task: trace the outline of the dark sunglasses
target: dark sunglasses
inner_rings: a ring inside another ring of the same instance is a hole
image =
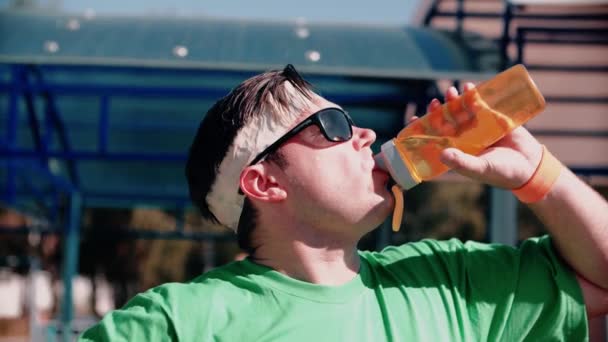
[[[352,127],[354,123],[348,114],[344,110],[334,107],[323,109],[311,115],[277,140],[263,151],[257,155],[249,165],[253,165],[261,161],[280,147],[284,142],[293,137],[301,131],[311,125],[316,125],[321,131],[326,139],[330,142],[344,142],[352,139]]]

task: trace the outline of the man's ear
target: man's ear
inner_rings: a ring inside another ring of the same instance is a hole
[[[278,183],[276,177],[272,175],[268,167],[262,164],[257,164],[247,167],[241,172],[240,179],[240,188],[247,197],[267,202],[278,202],[286,199],[287,193],[283,187]]]

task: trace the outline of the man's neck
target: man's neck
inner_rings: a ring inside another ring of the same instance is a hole
[[[345,244],[337,239],[326,238],[322,240],[317,235],[314,240],[310,239],[288,238],[279,238],[275,236],[271,239],[263,239],[264,243],[260,246],[253,257],[254,261],[274,269],[286,275],[296,279],[316,284],[329,285],[342,285],[353,279],[359,273],[360,260],[357,252],[356,243]]]

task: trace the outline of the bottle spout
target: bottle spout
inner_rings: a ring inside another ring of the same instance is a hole
[[[374,156],[374,159],[377,167],[382,169],[388,172],[396,183],[404,190],[408,190],[418,184],[420,181],[415,180],[411,175],[409,170],[402,159],[397,150],[393,140],[391,140],[381,145],[381,152]]]
[[[386,166],[385,161],[382,155],[382,153],[378,153],[373,157],[375,162],[375,165],[376,167],[388,172],[388,168]]]

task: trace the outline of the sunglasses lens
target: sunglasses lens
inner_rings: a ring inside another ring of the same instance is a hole
[[[318,117],[327,138],[332,141],[337,142],[341,142],[346,141],[350,139],[352,135],[351,124],[346,118],[345,114],[337,110],[330,110],[320,113]]]

